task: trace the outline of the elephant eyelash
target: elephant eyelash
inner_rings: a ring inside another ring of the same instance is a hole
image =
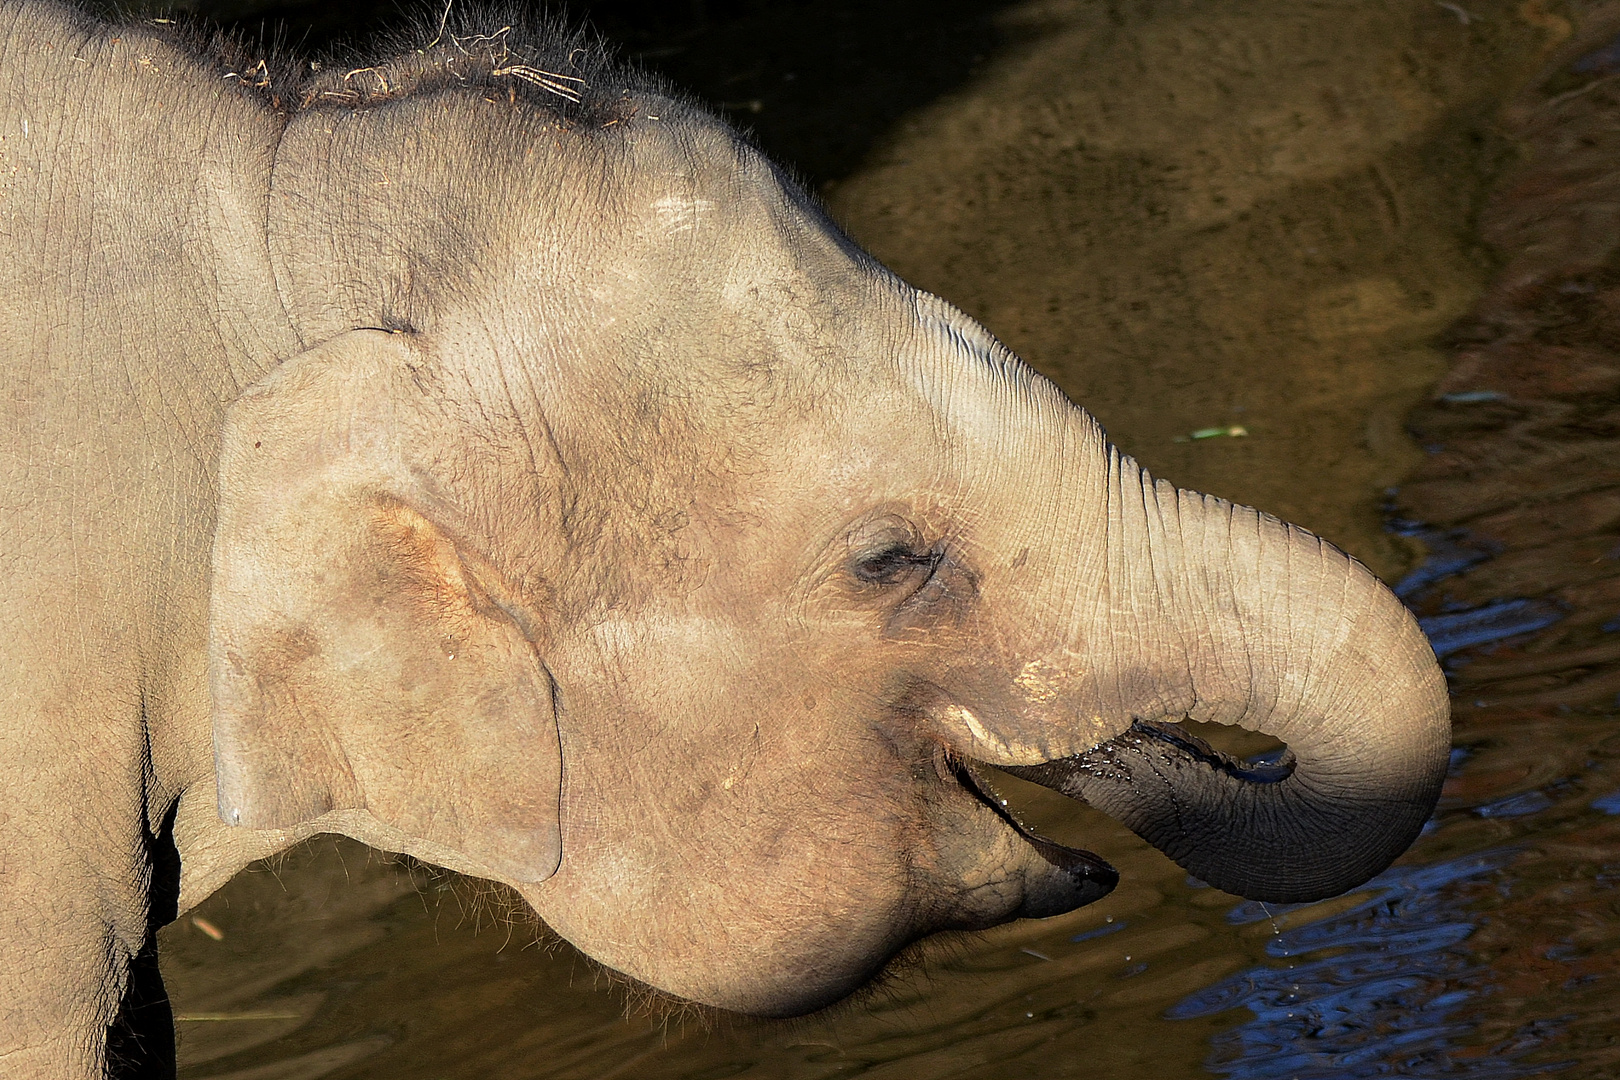
[[[893,545],[862,556],[854,561],[852,568],[855,578],[868,585],[891,586],[911,580],[918,569],[926,569],[925,579],[933,574],[944,556],[938,552],[919,553],[901,545]]]

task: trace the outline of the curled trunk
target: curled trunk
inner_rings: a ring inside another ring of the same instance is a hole
[[[1285,902],[1324,898],[1356,886],[1382,870],[1413,841],[1433,810],[1445,772],[1450,742],[1448,697],[1431,649],[1410,613],[1368,570],[1318,537],[1248,508],[1151,481],[1129,459],[1115,456],[1110,469],[1109,595],[1117,617],[1099,674],[1133,725],[1117,738],[1069,758],[1007,770],[1098,806],[1213,886],[1254,899]],[[1172,723],[1182,718],[1234,724],[1286,742],[1288,751],[1276,765],[1252,767],[1228,759]]]

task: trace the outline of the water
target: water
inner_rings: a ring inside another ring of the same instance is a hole
[[[1104,902],[1066,917],[928,945],[915,968],[829,1016],[788,1024],[649,1014],[609,988],[584,959],[556,942],[535,944],[536,930],[498,894],[477,895],[470,882],[385,862],[348,841],[324,840],[235,882],[198,912],[220,941],[189,919],[166,931],[166,964],[178,1001],[186,1077],[980,1076],[985,1077],[1187,1075],[1294,1077],[1605,1075],[1620,1064],[1620,890],[1620,731],[1612,714],[1502,714],[1466,727],[1440,809],[1411,854],[1352,895],[1316,904],[1273,906],[1241,901],[1196,883],[1102,817],[1008,778],[1006,789],[1049,833],[1088,840],[1121,868],[1125,884]]]
[[[1316,528],[1396,583],[1445,658],[1457,709],[1456,749],[1440,808],[1410,853],[1368,886],[1321,904],[1263,907],[1202,886],[1104,816],[1008,777],[996,784],[1032,825],[1113,861],[1123,884],[1100,904],[1056,919],[923,944],[872,990],[825,1015],[785,1024],[663,1010],[545,933],[503,892],[325,838],[244,874],[161,936],[186,1080],[825,1077],[1600,1077],[1620,1074],[1620,624],[1620,426],[1613,232],[1597,215],[1620,168],[1620,101],[1606,98],[1619,29],[1600,8],[1508,2],[1139,3],[746,5],[638,21],[629,5],[595,4],[638,50],[757,128],[765,148],[798,162],[856,237],[913,280],[959,302],[1102,418],[1123,446],[1170,479],[1253,503]],[[1214,425],[1246,436],[1190,440]]]
[[[1556,722],[1519,720],[1469,734],[1477,748],[1459,763],[1433,826],[1401,863],[1353,895],[1313,905],[1268,908],[1191,885],[1176,867],[1079,811],[1024,800],[1053,824],[1096,838],[1127,879],[1115,897],[1072,915],[930,946],[920,966],[828,1017],[791,1024],[623,1015],[625,1001],[565,946],[535,946],[529,924],[504,925],[491,902],[473,903],[451,883],[377,862],[348,842],[320,841],[276,874],[260,870],[205,905],[201,914],[226,935],[217,943],[187,921],[168,932],[168,970],[178,976],[184,1076],[476,1077],[1170,1076],[1213,1074],[1248,1077],[1531,1076],[1550,1069],[1594,1077],[1620,1065],[1614,1018],[1620,990],[1620,742],[1612,716]]]

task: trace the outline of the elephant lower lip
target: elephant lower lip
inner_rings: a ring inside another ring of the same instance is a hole
[[[1081,886],[1080,900],[1075,907],[1091,903],[1110,893],[1119,881],[1118,872],[1107,862],[1091,852],[1059,844],[1033,832],[1016,819],[1007,808],[1005,802],[988,790],[970,766],[962,761],[953,761],[950,768],[958,782],[1006,823],[1047,862],[1066,873]]]

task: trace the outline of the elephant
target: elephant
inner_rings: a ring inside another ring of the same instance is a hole
[[[0,1056],[8,1076],[90,1078],[173,1044],[155,966],[155,933],[254,861],[326,832],[512,887],[546,924],[597,961],[670,996],[739,1013],[793,1017],[839,1001],[921,937],[1061,914],[1105,896],[1118,876],[1100,857],[1034,835],[992,793],[997,768],[1058,789],[1116,816],[1203,881],[1250,898],[1299,902],[1359,885],[1407,849],[1435,807],[1451,741],[1445,681],[1416,622],[1370,572],[1323,540],[1267,515],[1155,479],[1110,445],[1096,421],[956,308],[905,284],[850,241],[802,189],[719,118],[566,28],[449,12],[393,54],[340,66],[268,54],[164,20],[110,25],[47,0],[0,2],[0,261],[5,569],[0,737],[9,791],[0,812]],[[1289,748],[1272,766],[1231,760],[1177,726],[1187,718],[1269,733]]]

